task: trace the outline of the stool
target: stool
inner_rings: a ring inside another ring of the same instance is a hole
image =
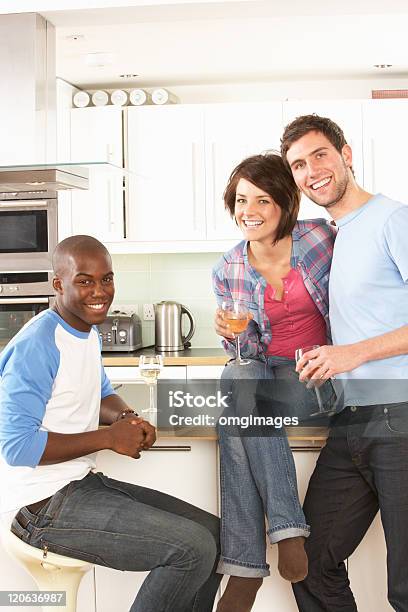
[[[37,585],[39,590],[48,590],[66,591],[66,606],[47,606],[42,609],[48,612],[76,612],[77,591],[81,580],[85,573],[93,567],[91,563],[64,556],[34,547],[24,542],[9,530],[6,526],[1,525],[1,537],[5,550],[13,557],[31,574]]]

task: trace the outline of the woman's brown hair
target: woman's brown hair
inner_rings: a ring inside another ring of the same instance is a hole
[[[281,216],[275,238],[275,242],[291,234],[297,219],[300,202],[300,192],[295,183],[291,173],[285,165],[280,155],[268,152],[263,154],[252,156],[245,159],[235,168],[231,174],[223,196],[225,207],[233,218],[235,214],[236,191],[239,179],[244,179],[266,192],[281,209]]]

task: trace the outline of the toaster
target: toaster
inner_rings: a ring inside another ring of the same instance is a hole
[[[133,351],[142,348],[142,328],[140,318],[134,313],[127,313],[119,311],[112,311],[101,325],[98,326],[100,335],[102,342],[102,351]]]

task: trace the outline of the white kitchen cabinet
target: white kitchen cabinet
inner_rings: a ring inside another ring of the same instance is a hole
[[[71,234],[89,234],[104,242],[118,241],[124,239],[124,207],[123,176],[121,172],[98,167],[94,167],[89,169],[89,190],[76,190],[71,193]],[[123,167],[122,110],[114,106],[75,109],[71,110],[71,162],[108,162],[119,167]],[[65,231],[62,226],[61,234]]]
[[[63,204],[60,214],[60,238],[75,233],[90,233],[108,244],[113,253],[154,252],[226,251],[242,238],[241,233],[224,208],[222,196],[232,169],[245,157],[267,150],[279,149],[283,127],[296,116],[314,112],[331,118],[341,126],[353,150],[353,166],[358,183],[366,186],[373,181],[374,169],[379,188],[404,200],[404,189],[398,164],[388,162],[386,151],[390,150],[390,139],[404,128],[403,116],[407,101],[371,101],[366,104],[361,101],[311,100],[294,102],[151,106],[121,108],[111,107],[73,109],[71,115],[71,160],[76,161],[109,161],[121,167],[124,159],[129,172],[124,190],[122,177],[116,174],[102,175],[96,170],[91,171],[91,189],[87,192],[72,192],[72,204]],[[302,197],[299,218],[330,217],[323,208]],[[364,133],[365,137],[363,170],[363,105],[365,114]],[[387,129],[392,120],[395,129]],[[393,185],[388,192],[386,182]]]
[[[277,149],[282,128],[282,106],[279,102],[264,104],[226,104],[128,108],[128,166],[134,176],[129,176],[129,200],[128,209],[129,229],[128,236],[131,241],[212,241],[241,240],[241,234],[225,209],[222,197],[229,177],[235,166],[246,157],[273,148]]]
[[[364,186],[371,193],[382,193],[401,202],[408,203],[408,188],[406,180],[406,163],[404,151],[404,145],[408,137],[408,100],[368,100],[363,103],[364,164]]]
[[[217,515],[218,501],[217,496],[218,486],[216,440],[158,438],[157,446],[179,446],[182,450],[160,450],[143,452],[139,461],[107,451],[99,452],[97,458],[97,469],[110,477],[162,491],[182,499]],[[120,612],[127,612],[139,589],[147,573],[122,572],[96,565],[96,604],[97,612],[110,612],[114,609]],[[106,367],[105,370],[115,388],[118,384],[117,392],[131,405],[139,409],[147,399],[146,392],[148,386],[141,382],[137,367]],[[186,380],[186,366],[165,366],[159,377],[164,380]]]
[[[96,469],[113,478],[156,489],[183,499],[212,513],[217,513],[217,462],[215,441],[183,439],[159,439],[155,446],[180,446],[181,450],[160,450],[144,452],[140,460],[136,460],[107,451],[98,453]],[[96,592],[97,612],[109,612],[113,609],[126,612],[129,608],[147,573],[122,572],[98,566],[96,570]],[[146,385],[138,383],[138,368],[105,368],[115,386],[119,384],[117,391],[128,403],[139,408],[144,402],[143,394],[146,390]],[[174,379],[185,380],[186,368],[182,367],[165,367],[160,377],[166,379]]]
[[[159,440],[157,444],[191,446],[191,450],[177,450],[149,451],[142,453],[141,459],[136,460],[105,451],[98,453],[97,469],[110,477],[162,491],[182,499],[215,514],[217,513],[217,469],[215,441],[182,439],[184,440]],[[96,604],[97,612],[127,612],[147,574],[143,572],[123,572],[96,565]]]
[[[278,557],[278,550],[277,545],[268,545],[267,554],[267,561],[270,565],[270,569],[271,575],[264,579],[261,589],[258,592],[252,612],[297,612],[298,610],[292,591],[291,584],[280,576],[277,569]],[[303,502],[310,477],[314,469],[319,453],[314,451],[295,451],[294,456],[296,467],[300,500]]]
[[[215,380],[220,378],[225,365],[186,365],[186,372],[187,380],[202,379],[213,379]],[[226,355],[226,361],[229,359]]]
[[[278,102],[254,104],[218,104],[205,106],[205,157],[206,185],[207,239],[212,240],[223,239],[234,239],[238,241],[242,239],[242,234],[224,207],[223,194],[232,170],[245,158],[271,149],[279,150],[280,137],[282,132],[282,104]]]
[[[362,186],[364,181],[363,162],[363,144],[362,121],[362,102],[358,100],[345,101],[327,100],[307,100],[309,101],[289,102],[285,102],[283,106],[283,120],[284,126],[288,125],[292,120],[301,115],[311,114],[315,113],[321,116],[328,117],[338,124],[343,131],[347,141],[351,147],[353,152],[353,169],[358,183]],[[317,205],[310,200],[306,196],[302,195],[299,217],[300,219],[322,217],[330,218],[330,216],[323,207]]]
[[[132,241],[181,241],[204,240],[206,236],[205,185],[203,138],[203,111],[200,105],[174,105],[161,107],[155,106],[127,108],[128,166],[132,174],[129,176],[128,225],[128,238]]]

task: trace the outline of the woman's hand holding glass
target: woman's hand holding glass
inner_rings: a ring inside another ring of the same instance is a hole
[[[232,331],[228,323],[224,317],[222,309],[218,308],[215,315],[215,330],[218,335],[230,341],[235,340],[236,336]]]
[[[224,321],[227,331],[232,334],[231,339],[236,338],[236,358],[230,362],[239,365],[245,365],[251,362],[246,359],[242,359],[240,352],[240,341],[239,337],[241,333],[245,331],[249,322],[253,317],[244,302],[229,300],[222,302],[221,311],[221,315]]]

